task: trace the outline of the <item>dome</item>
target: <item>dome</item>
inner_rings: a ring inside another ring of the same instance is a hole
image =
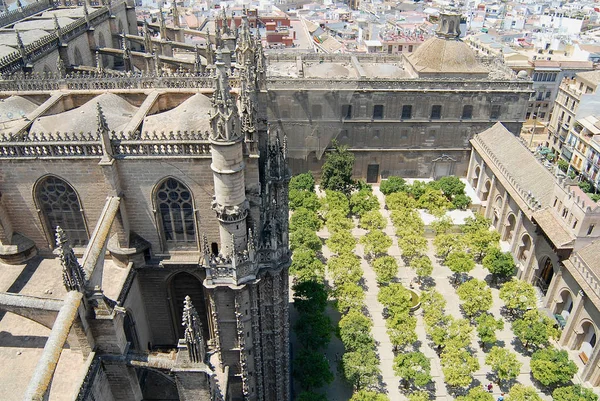
[[[408,59],[413,68],[419,75],[430,73],[459,74],[483,74],[487,75],[489,71],[478,61],[473,50],[465,43],[458,39],[450,39],[438,37],[432,37],[419,46],[413,54],[408,56]]]
[[[210,123],[209,114],[212,109],[211,99],[203,94],[195,94],[176,107],[170,110],[145,117],[141,131],[148,132],[161,132],[166,131],[170,132],[185,131],[199,131],[201,132],[210,131]]]

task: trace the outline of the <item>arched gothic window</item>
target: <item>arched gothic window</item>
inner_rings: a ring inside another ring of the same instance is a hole
[[[191,193],[185,185],[173,178],[168,178],[158,188],[156,195],[159,217],[164,241],[166,242],[167,246],[186,247],[195,247],[196,243],[193,201]]]
[[[80,203],[77,195],[74,189],[65,181],[55,176],[48,176],[38,183],[36,194],[40,209],[47,228],[53,237],[57,226],[60,226],[68,235],[72,246],[85,246],[89,240]]]

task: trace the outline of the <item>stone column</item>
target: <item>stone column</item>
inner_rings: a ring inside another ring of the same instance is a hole
[[[500,214],[498,224],[498,231],[500,234],[500,238],[502,239],[504,235],[507,228],[506,224],[505,226],[505,221],[506,211],[508,207],[508,199],[509,197],[508,192],[505,187],[505,194],[504,194],[502,207],[500,211]]]
[[[490,188],[490,192],[488,193],[486,209],[485,213],[485,217],[489,219],[492,214],[493,208],[494,203],[495,203],[494,199],[496,179],[496,176],[494,175],[491,182]]]
[[[598,386],[600,382],[600,345],[596,344],[593,350],[592,354],[589,358],[587,363],[581,375],[582,381],[587,381],[593,386]]]
[[[577,334],[583,334],[576,332],[576,328],[581,316],[581,313],[584,308],[586,300],[586,296],[583,290],[579,290],[575,299],[573,302],[573,307],[570,314],[566,325],[563,330],[559,343],[561,346],[573,349],[576,344],[575,343],[577,339]]]
[[[520,210],[519,209],[517,219],[514,230],[512,242],[510,246],[510,250],[513,255],[515,255],[515,249],[520,239],[521,233],[523,214],[524,213]]]
[[[483,185],[484,177],[487,177],[485,160],[484,162],[483,159],[480,168],[481,169],[480,174],[478,180],[478,184],[476,190],[476,192],[477,196],[481,198],[480,194],[481,186]]]
[[[563,267],[559,265],[559,269],[557,273],[553,277],[549,286],[546,296],[545,307],[549,308],[553,311],[552,305],[555,304],[557,292],[562,279]]]

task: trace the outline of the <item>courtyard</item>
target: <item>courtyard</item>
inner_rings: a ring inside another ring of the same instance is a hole
[[[577,352],[569,350],[570,368],[576,370],[571,379],[560,384],[544,385],[534,378],[531,369],[531,359],[536,350],[560,348],[556,341],[557,325],[541,312],[538,316],[556,331],[545,344],[532,346],[523,342],[513,331],[515,318],[500,295],[500,287],[512,278],[494,275],[482,265],[482,258],[473,257],[477,263],[461,272],[452,271],[435,245],[434,221],[442,221],[440,210],[434,211],[437,217],[410,207],[395,215],[396,208],[386,203],[386,197],[377,186],[373,186],[371,204],[377,199],[376,209],[384,221],[366,228],[364,209],[356,214],[351,199],[350,206],[339,206],[340,200],[316,189],[320,204],[317,215],[326,222],[315,230],[318,237],[324,244],[316,253],[322,264],[311,268],[323,269],[323,281],[329,300],[323,313],[332,321],[333,333],[322,349],[333,377],[329,383],[309,388],[296,399],[303,400],[407,400],[496,399],[503,394],[508,399],[551,400],[553,390],[558,387],[582,384],[578,374],[585,367]],[[353,313],[354,308],[370,320],[369,330],[376,358],[376,369],[368,369],[369,357],[357,362],[366,368],[362,371],[348,368],[351,357],[345,357],[356,352],[343,342],[344,320]],[[384,300],[380,295],[382,289],[391,287],[397,282],[405,289],[413,289],[422,295],[434,292],[442,295],[444,302],[431,305],[437,312],[420,308],[396,315],[392,313],[394,300]],[[489,305],[468,313],[464,306],[468,299],[459,297],[459,288],[470,280],[486,287],[481,290],[492,295]],[[489,316],[492,321],[504,322],[493,331],[493,343],[484,343],[478,330],[476,317]],[[497,366],[491,366],[489,355],[495,348],[495,352],[514,359],[513,370],[504,380]],[[392,257],[398,267],[396,271],[375,271],[376,259]],[[337,266],[347,252],[357,256],[358,267],[350,267],[342,274]],[[398,355],[412,355],[418,361],[421,353],[427,361],[398,369]],[[543,293],[532,286],[533,295],[529,309],[543,309]],[[438,313],[445,323],[441,324],[442,340],[435,341],[436,332],[430,318]],[[460,225],[451,224],[442,229],[447,235],[459,238],[465,235]],[[294,238],[300,216],[295,220],[291,214],[291,244],[295,256],[299,250]],[[456,355],[451,355],[444,342],[451,342],[460,337],[463,343]],[[504,250],[508,247],[492,234],[486,246]],[[474,216],[470,211],[453,211],[454,223],[464,223],[464,216]],[[291,286],[306,277],[293,266],[290,273]],[[386,236],[371,241],[364,240],[380,228]],[[348,220],[344,215],[332,217],[337,207],[348,208]],[[429,270],[412,261],[416,259],[432,261]],[[301,348],[296,334],[292,336],[293,350]],[[299,313],[293,310],[291,327],[296,327]],[[311,201],[294,206],[291,198],[291,209],[304,209]],[[411,233],[413,223],[421,233],[413,237]],[[296,380],[295,393],[299,394],[302,380]],[[397,375],[401,370],[410,376],[411,368],[413,376],[408,378]],[[453,338],[452,331],[458,328],[462,331]],[[390,319],[396,319],[400,327],[394,327]],[[309,398],[309,393],[325,398]],[[350,232],[352,240],[346,235],[342,231]],[[404,229],[402,220],[409,222]],[[289,294],[293,303],[294,292]],[[491,383],[491,392],[486,391]]]

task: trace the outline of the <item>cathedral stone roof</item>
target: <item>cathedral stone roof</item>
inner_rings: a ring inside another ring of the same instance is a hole
[[[578,255],[581,259],[596,275],[600,276],[600,258],[598,257],[600,254],[600,239],[593,242],[577,251]]]
[[[118,95],[111,93],[104,93],[92,99],[79,107],[62,113],[38,118],[32,125],[30,132],[50,132],[55,133],[57,132],[96,133],[98,128],[97,119],[97,103],[99,103],[103,111],[108,127],[112,131],[121,131],[125,128],[138,108],[134,106]]]
[[[35,103],[23,97],[19,96],[12,96],[8,98],[0,100],[0,123],[3,123],[21,118],[34,110],[38,107]]]
[[[195,94],[173,109],[160,113],[148,116],[144,120],[142,130],[147,132],[178,131],[198,131],[202,132],[210,130],[209,112],[213,109],[210,98],[202,94]]]
[[[465,43],[458,39],[451,39],[436,37],[432,37],[419,46],[415,52],[407,57],[413,68],[419,75],[431,73],[458,74],[482,74],[487,75],[489,72],[477,59],[473,50]]]

